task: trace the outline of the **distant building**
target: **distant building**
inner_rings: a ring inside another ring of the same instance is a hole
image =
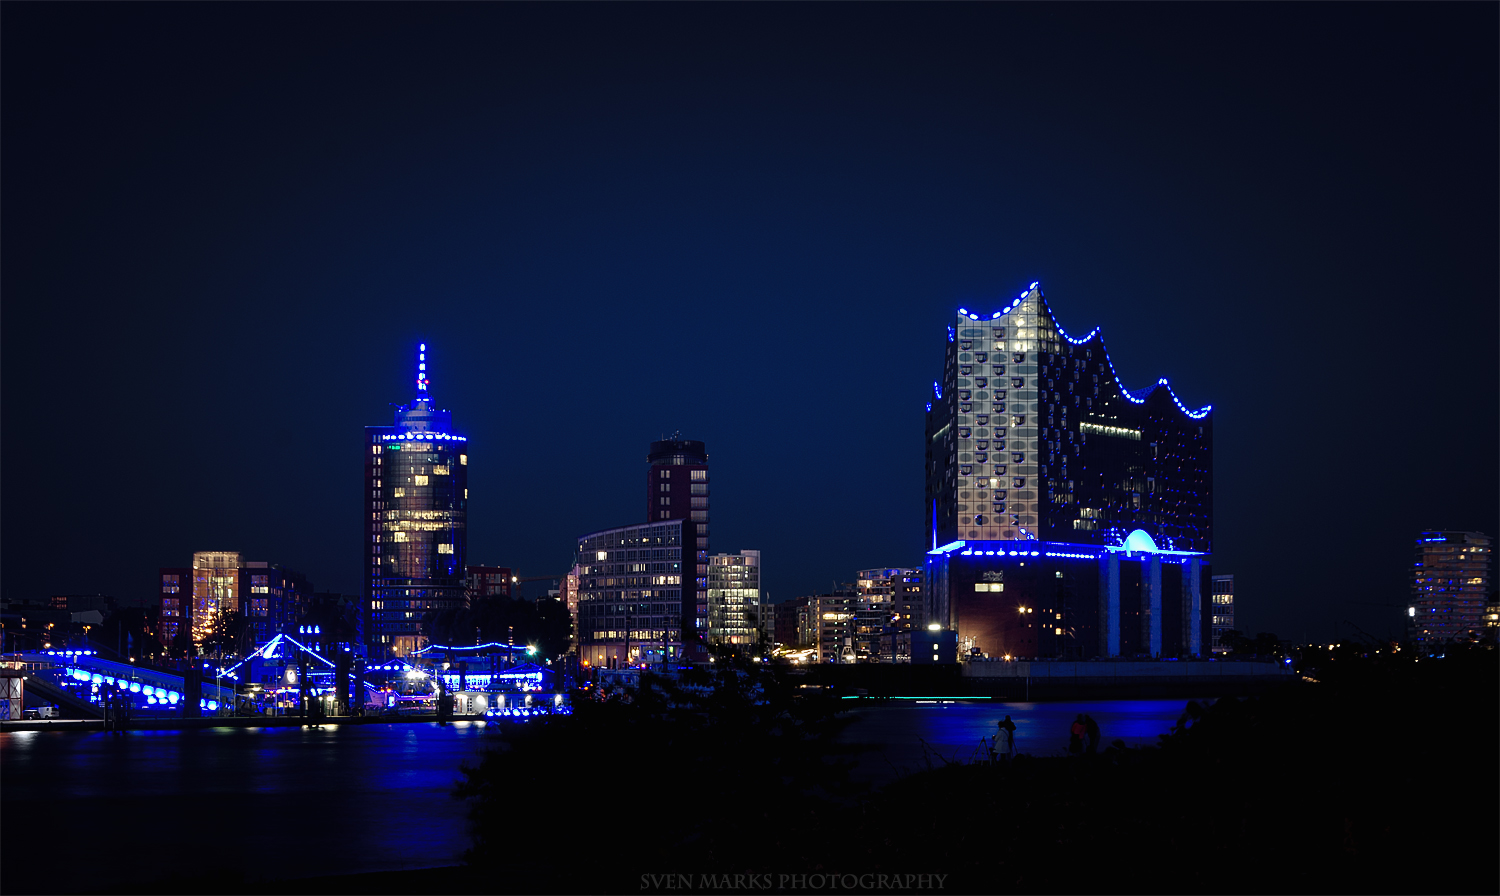
[[[56,609],[66,610],[70,613],[76,613],[93,611],[106,615],[114,611],[117,603],[114,597],[99,594],[89,595],[56,595],[51,597],[51,605]]]
[[[797,645],[807,648],[815,648],[818,642],[819,634],[819,603],[816,596],[806,596],[795,599],[793,602],[797,612],[797,622],[798,630]]]
[[[193,643],[200,646],[212,636],[227,631],[228,622],[240,613],[244,597],[241,556],[238,552],[211,551],[193,553],[193,580],[190,622]]]
[[[171,648],[179,635],[189,630],[193,585],[193,569],[189,568],[159,568],[159,612],[158,637],[165,648]]]
[[[771,643],[789,647],[801,646],[803,642],[799,634],[799,610],[802,605],[797,599],[772,605],[773,633],[770,639]]]
[[[877,568],[857,571],[856,587],[861,599],[856,645],[856,652],[861,661],[908,662],[910,657],[910,630],[915,621],[919,625],[923,611],[923,568]]]
[[[189,632],[194,645],[200,648],[211,638],[220,637],[219,649],[231,653],[246,653],[297,622],[308,609],[313,589],[303,574],[269,562],[244,560],[241,552],[227,551],[194,552],[192,568],[159,568],[160,583],[157,636],[164,646],[173,647],[180,633]],[[237,639],[233,645],[221,640],[237,633]]]
[[[694,625],[685,630],[688,660],[706,661],[707,610],[709,531],[709,477],[707,448],[703,441],[681,439],[678,432],[672,438],[651,442],[647,458],[646,499],[646,522],[684,521],[685,576],[693,580]]]
[[[577,654],[579,643],[578,633],[579,609],[580,567],[576,562],[562,580],[559,598],[567,608],[570,618],[570,653]]]
[[[915,629],[911,634],[911,652],[910,663],[915,664],[941,664],[958,662],[958,633],[950,629],[941,629],[929,626]]]
[[[679,439],[675,433],[673,438],[652,442],[649,450],[646,489],[646,520],[650,522],[683,519],[703,524],[701,530],[694,526],[694,531],[707,536],[709,501],[708,460],[705,442]],[[706,550],[706,544],[699,549]]]
[[[761,578],[761,552],[757,550],[742,550],[737,554],[718,554],[708,557],[707,594],[708,627],[707,636],[711,644],[754,650],[759,641],[760,582]]]
[[[425,613],[463,607],[466,600],[467,519],[469,446],[466,437],[453,432],[451,412],[438,409],[429,392],[428,365],[422,343],[418,354],[413,401],[396,409],[393,426],[366,426],[364,454],[365,476],[363,530],[366,611],[368,615],[366,634],[371,659],[404,656],[422,648],[427,640],[421,624]]]
[[[759,638],[762,645],[767,651],[776,644],[776,605],[770,601],[768,594],[763,588],[760,593],[757,616]]]
[[[1411,602],[1408,609],[1409,637],[1417,647],[1434,646],[1449,642],[1477,640],[1486,634],[1486,611],[1491,591],[1492,538],[1479,532],[1443,531],[1421,532],[1416,541],[1416,558],[1413,569]]]
[[[466,596],[469,606],[473,606],[480,600],[497,597],[509,598],[513,597],[513,570],[507,567],[479,566],[470,565],[466,570]]]
[[[1211,651],[1216,654],[1229,652],[1230,648],[1222,643],[1224,633],[1235,629],[1234,575],[1213,575],[1211,579],[1212,600],[1211,609]]]
[[[925,583],[928,622],[957,631],[960,653],[1086,659],[1097,656],[1193,656],[1205,652],[1212,525],[1212,407],[1191,410],[1182,403],[1163,379],[1142,389],[1126,390],[1119,380],[1097,329],[1078,339],[1060,328],[1036,283],[987,315],[961,308],[947,328],[942,370],[927,407],[924,528],[930,546]]]
[[[615,528],[580,536],[576,551],[579,658],[588,667],[611,669],[642,665],[676,664],[684,659],[700,622],[697,578],[683,571],[696,565],[690,545],[698,540],[691,520],[675,519]]]
[[[816,596],[813,600],[815,633],[812,643],[817,649],[816,660],[820,663],[850,664],[858,661],[856,638],[859,621],[859,597],[856,591],[849,589]]]
[[[255,645],[263,644],[302,620],[312,605],[313,588],[303,574],[267,562],[246,561],[241,573],[247,592],[245,612]]]

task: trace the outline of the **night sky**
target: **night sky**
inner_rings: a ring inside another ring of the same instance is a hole
[[[1127,388],[1166,376],[1186,404],[1215,406],[1215,571],[1237,575],[1240,628],[1314,640],[1400,632],[1416,532],[1426,527],[1500,532],[1497,223],[1497,5],[1183,5],[110,5],[10,3],[3,10],[3,329],[3,593],[11,599],[98,591],[141,602],[155,596],[157,567],[187,565],[194,550],[235,550],[305,572],[319,589],[360,593],[363,425],[390,423],[391,405],[411,399],[415,345],[428,343],[433,394],[471,441],[469,560],[540,575],[564,571],[579,533],[641,521],[647,443],[677,430],[710,448],[713,550],[761,549],[773,600],[822,591],[867,566],[920,564],[924,548],[923,411],[956,307],[992,310],[1035,279],[1070,333],[1100,327]]]

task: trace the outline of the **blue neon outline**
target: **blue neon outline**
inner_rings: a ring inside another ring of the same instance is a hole
[[[1179,409],[1190,419],[1201,420],[1211,412],[1212,405],[1206,405],[1196,411],[1189,410],[1176,394],[1165,377],[1160,378],[1156,383],[1144,389],[1132,391],[1125,388],[1116,370],[1109,352],[1102,339],[1102,328],[1097,326],[1082,338],[1073,338],[1062,328],[1042,294],[1041,303],[1057,331],[1065,340],[1074,345],[1084,345],[1097,337],[1112,375],[1121,394],[1129,401],[1138,405],[1146,403],[1146,396],[1159,387],[1166,387],[1168,394]],[[993,314],[991,320],[998,319],[1016,309],[1022,301],[1034,291],[1039,292],[1039,281],[1035,282],[1007,307]],[[978,318],[961,308],[959,313],[977,320]],[[950,328],[950,342],[952,337]]]

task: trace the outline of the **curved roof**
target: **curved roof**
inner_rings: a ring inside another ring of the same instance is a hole
[[[1206,405],[1196,410],[1189,410],[1171,388],[1167,379],[1163,378],[1143,389],[1127,390],[1120,379],[1102,339],[1102,328],[1096,327],[1080,339],[1070,336],[1057,321],[1039,286],[1039,282],[1034,282],[1002,310],[993,313],[989,319],[998,319],[1016,309],[1025,298],[1035,291],[1059,335],[1073,345],[1084,345],[1097,339],[1121,394],[1129,401],[1136,404],[1144,404],[1151,393],[1160,387],[1165,387],[1174,404],[1190,419],[1202,419],[1212,411],[1212,405]],[[959,313],[975,321],[983,319],[979,314],[960,308]]]

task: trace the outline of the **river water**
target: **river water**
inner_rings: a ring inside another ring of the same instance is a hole
[[[0,805],[4,858],[0,865],[0,892],[67,892],[147,884],[167,877],[204,878],[229,871],[253,879],[348,874],[457,864],[468,843],[465,804],[450,797],[460,763],[476,760],[490,739],[482,722],[377,724],[302,728],[207,729],[195,731],[136,731],[120,737],[100,732],[17,732],[0,734]],[[1068,727],[1077,713],[1088,712],[1100,723],[1105,744],[1118,737],[1131,745],[1154,743],[1182,713],[1185,700],[1117,700],[1070,703],[925,702],[851,703],[852,720],[839,739],[859,749],[854,777],[875,784],[927,767],[928,754],[967,760],[1005,714],[1013,716],[1019,751],[1041,756],[1065,751]]]

